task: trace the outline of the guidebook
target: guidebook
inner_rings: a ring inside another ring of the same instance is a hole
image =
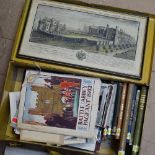
[[[39,142],[53,144],[62,145],[75,144],[84,143],[86,142],[86,138],[80,138],[71,136],[67,136],[54,134],[42,132],[39,132],[27,130],[20,130],[20,132],[17,128],[17,122],[18,110],[19,112],[18,106],[20,98],[20,92],[10,92],[9,94],[10,100],[11,122],[10,124],[12,128],[13,127],[15,134],[20,135],[20,140],[24,141],[28,141]]]
[[[45,72],[36,71],[32,70],[27,70],[25,76],[21,92],[21,96],[20,100],[19,109],[18,121],[17,125],[19,129],[24,130],[28,130],[63,135],[67,135],[84,138],[96,138],[95,130],[95,126],[98,108],[99,99],[101,83],[100,79],[94,78],[67,75],[63,74],[57,74]]]

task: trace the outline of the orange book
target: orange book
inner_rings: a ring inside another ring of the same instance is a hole
[[[119,111],[120,111],[119,114],[117,125],[116,134],[116,139],[120,139],[121,130],[122,126],[122,123],[124,111],[125,103],[127,92],[127,83],[124,83],[123,86],[122,95],[121,99],[121,103]]]
[[[128,89],[127,95],[125,103],[124,112],[123,121],[121,134],[120,139],[119,154],[125,154],[126,142],[128,129],[128,125],[130,117],[131,109],[132,101],[135,85],[133,84],[129,84]]]

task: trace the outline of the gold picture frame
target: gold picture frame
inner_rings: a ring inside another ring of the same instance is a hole
[[[50,2],[46,0],[33,0],[31,5],[30,12],[27,22],[22,41],[18,55],[23,56],[50,61],[57,63],[79,67],[87,68],[113,74],[117,74],[134,77],[141,78],[141,72],[143,56],[143,50],[145,38],[145,31],[147,23],[147,18],[142,16],[131,15],[89,8],[76,6],[67,4],[54,2]]]
[[[24,33],[24,29],[28,28],[27,27],[27,21],[31,6],[32,5],[31,0],[27,0],[25,6],[25,10],[22,17],[19,26],[20,24],[18,31],[16,39],[16,43],[13,50],[12,59],[13,60],[18,63],[24,62],[28,65],[34,66],[34,61],[39,65],[44,68],[49,68],[53,69],[57,71],[61,71],[65,72],[81,74],[85,75],[111,79],[125,81],[123,80],[142,84],[149,84],[151,66],[152,62],[153,48],[153,42],[154,34],[153,36],[154,28],[154,19],[147,16],[141,16],[141,15],[137,17],[141,17],[145,19],[145,23],[148,18],[148,24],[145,24],[144,29],[146,29],[146,33],[142,32],[144,33],[142,38],[145,39],[142,43],[143,43],[143,47],[141,53],[141,62],[139,62],[139,75],[133,75],[129,74],[119,73],[114,69],[113,71],[96,68],[92,68],[89,66],[84,66],[66,63],[64,62],[56,62],[51,60],[39,58],[37,54],[37,57],[36,57],[29,55],[25,55],[20,53],[20,48],[21,46]],[[100,10],[92,8],[87,8],[83,6],[77,6],[73,5],[74,7],[78,7],[80,9],[87,9],[101,11],[102,13],[102,10]],[[62,3],[48,1],[48,3],[57,4],[62,5]],[[130,13],[126,13],[125,11],[125,15],[132,14]],[[69,4],[65,4],[65,5],[69,6],[71,5]],[[137,16],[137,14],[133,15],[130,16]],[[40,2],[45,2],[46,4],[46,1],[42,1]],[[78,61],[82,62],[82,59]],[[119,68],[118,65],[117,68]]]

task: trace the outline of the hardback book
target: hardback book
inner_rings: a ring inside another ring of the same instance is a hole
[[[106,134],[110,136],[112,132],[112,123],[114,111],[115,101],[116,98],[117,84],[112,84],[113,89],[112,90],[111,99],[110,97],[110,102],[107,113],[105,123],[104,125],[106,129],[107,127],[108,133]]]
[[[146,86],[142,86],[141,92],[140,94],[140,98],[138,106],[137,118],[135,126],[135,129],[133,141],[132,151],[132,155],[138,155],[140,146],[141,137],[143,124],[145,109],[147,99],[148,89]]]
[[[119,150],[118,154],[123,155],[125,155],[126,141],[128,129],[128,125],[130,117],[131,109],[132,105],[132,101],[135,87],[135,85],[130,83],[128,87],[128,90],[125,104],[125,108],[123,120],[122,129],[120,140],[120,143]]]
[[[128,125],[127,141],[128,144],[131,140],[131,133],[133,120],[134,114],[134,110],[136,102],[137,88],[137,87],[135,84],[133,91],[131,104],[131,108],[130,117]]]
[[[111,101],[113,90],[113,85],[109,84],[108,87],[108,94],[107,94],[105,103],[104,107],[103,118],[102,117],[103,121],[102,119],[103,123],[102,121],[103,125],[103,128],[106,128],[106,125],[107,117],[109,113]]]
[[[119,139],[120,138],[122,125],[124,110],[125,104],[127,93],[128,85],[129,84],[125,83],[124,82],[123,87],[121,98],[121,101],[120,106],[118,119],[116,131],[116,139]]]
[[[122,83],[118,83],[117,85],[117,89],[115,103],[114,112],[113,116],[112,129],[112,134],[115,135],[116,133],[116,131],[118,119],[120,106],[122,93],[123,85]]]
[[[94,78],[67,75],[50,73],[31,70],[27,70],[25,75],[25,79],[22,86],[20,102],[19,106],[18,123],[18,128],[22,130],[29,130],[33,131],[49,133],[54,134],[67,135],[84,138],[95,138],[96,136],[94,131],[96,122],[98,107],[101,83],[100,79]]]
[[[134,107],[133,118],[131,130],[131,136],[130,140],[129,145],[132,145],[133,141],[134,134],[135,126],[137,118],[138,102],[139,104],[140,96],[140,90],[137,90],[136,97],[135,106]]]

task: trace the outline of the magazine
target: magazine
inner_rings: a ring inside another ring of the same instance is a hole
[[[85,143],[86,141],[86,139],[85,138],[81,138],[70,136],[66,136],[54,134],[45,133],[41,132],[32,131],[24,130],[20,130],[20,132],[17,128],[17,119],[19,108],[18,108],[20,97],[20,92],[11,92],[9,93],[10,101],[11,123],[11,127],[13,127],[15,134],[20,135],[20,140],[29,141],[40,142],[45,143],[56,144],[63,145],[72,144]]]
[[[58,134],[67,135],[84,138],[95,138],[96,134],[95,133],[95,126],[98,108],[98,104],[100,92],[101,83],[100,79],[94,78],[67,75],[50,73],[31,70],[27,70],[25,75],[25,79],[22,87],[19,107],[18,124],[19,129]]]

